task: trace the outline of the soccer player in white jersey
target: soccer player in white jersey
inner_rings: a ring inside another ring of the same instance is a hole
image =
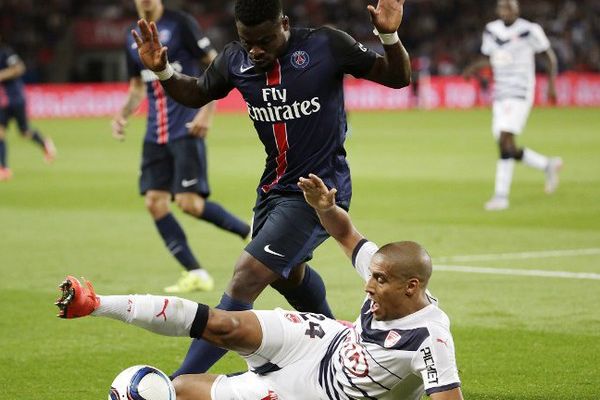
[[[483,56],[465,69],[464,76],[470,77],[483,67],[491,65],[494,78],[494,92],[492,132],[499,146],[500,154],[496,169],[495,192],[491,200],[485,204],[485,209],[490,211],[503,210],[509,207],[509,196],[515,161],[520,161],[527,166],[546,172],[545,192],[549,194],[556,190],[559,180],[558,174],[563,163],[560,157],[551,158],[527,148],[516,147],[515,136],[521,133],[526,123],[534,99],[535,77],[535,53],[541,53],[546,57],[549,70],[548,90],[546,95],[553,104],[556,100],[555,81],[557,70],[556,56],[543,30],[538,24],[519,18],[520,10],[518,0],[498,0],[496,9],[499,19],[487,24],[483,36],[481,51]]]
[[[335,189],[328,189],[319,177],[300,178],[299,185],[307,201],[316,211],[323,225],[352,260],[357,272],[366,281],[365,290],[367,296],[357,319],[351,327],[323,315],[278,309],[270,311],[225,311],[176,297],[130,295],[126,296],[97,296],[88,281],[86,288],[70,275],[61,286],[62,296],[57,302],[62,318],[75,318],[88,315],[108,317],[126,322],[163,335],[200,337],[215,345],[236,351],[246,359],[250,371],[232,376],[207,374],[181,375],[174,380],[178,400],[273,400],[315,400],[388,399],[419,400],[425,393],[435,400],[458,400],[463,399],[455,359],[454,344],[449,328],[449,319],[426,290],[432,271],[431,259],[425,249],[415,242],[406,241],[391,243],[379,248],[372,242],[366,240],[354,227],[347,213],[335,203]]]

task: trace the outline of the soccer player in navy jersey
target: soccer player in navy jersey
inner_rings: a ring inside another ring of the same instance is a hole
[[[112,122],[113,136],[120,140],[124,139],[124,129],[128,118],[135,110],[146,94],[148,101],[147,127],[143,144],[140,183],[140,191],[145,197],[146,206],[154,221],[157,229],[170,252],[185,269],[177,284],[164,288],[169,293],[182,293],[197,290],[213,290],[214,281],[207,271],[203,269],[191,250],[184,231],[170,211],[170,203],[173,198],[180,209],[191,216],[210,222],[245,239],[251,231],[249,225],[227,211],[220,204],[207,200],[210,193],[207,176],[207,164],[204,138],[211,124],[215,108],[215,102],[209,102],[198,111],[199,106],[192,108],[184,106],[169,98],[152,71],[145,68],[137,55],[137,45],[129,34],[126,47],[130,85],[127,100]],[[174,68],[183,73],[195,75],[200,74],[200,63],[207,67],[217,54],[210,41],[201,31],[197,23],[190,15],[165,9],[161,0],[135,0],[139,16],[154,23],[161,41],[169,48],[168,53]]]
[[[403,15],[403,0],[379,0],[377,7],[368,6],[371,18],[383,44],[385,54],[381,56],[366,48],[344,32],[326,27],[318,29],[291,29],[289,19],[283,14],[280,0],[237,0],[235,4],[236,25],[240,41],[228,44],[201,76],[194,77],[180,73],[169,63],[167,47],[162,45],[156,24],[143,19],[138,22],[139,31],[132,31],[142,63],[156,74],[162,86],[174,100],[191,107],[200,107],[216,99],[224,98],[234,88],[240,91],[247,105],[248,112],[267,154],[265,169],[257,189],[252,238],[235,265],[234,274],[217,308],[228,310],[247,310],[267,285],[274,287],[298,310],[333,316],[326,300],[324,283],[319,275],[305,263],[311,259],[313,250],[328,237],[315,212],[305,201],[297,184],[299,177],[314,173],[322,177],[326,185],[337,189],[337,204],[347,209],[351,198],[351,183],[344,145],[347,124],[344,110],[343,77],[347,73],[394,88],[402,88],[410,83],[410,68],[409,57],[397,34]],[[194,340],[182,365],[173,375],[204,372],[226,352],[200,340]]]
[[[42,148],[46,162],[50,163],[56,158],[56,149],[52,140],[48,137],[44,138],[37,129],[32,128],[29,124],[26,107],[26,101],[23,81],[22,77],[25,73],[26,69],[25,65],[19,56],[9,47],[2,42],[2,38],[0,35],[0,181],[5,181],[12,178],[12,172],[8,165],[6,139],[6,130],[11,119],[15,119],[20,133],[25,137],[31,140]]]

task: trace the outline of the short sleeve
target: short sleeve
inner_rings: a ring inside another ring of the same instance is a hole
[[[191,52],[191,54],[199,59],[207,55],[210,51],[214,49],[210,40],[202,31],[197,21],[187,14],[182,14],[182,25],[181,29],[182,37],[182,41],[186,49]]]
[[[539,24],[533,23],[531,26],[530,42],[535,52],[539,53],[547,51],[550,47],[550,42],[542,28]]]
[[[367,48],[362,44],[357,41],[348,34],[340,30],[329,28],[322,28],[328,34],[333,55],[342,73],[350,74],[358,78],[365,77],[371,70],[375,61],[378,56],[375,52]]]
[[[226,96],[234,87],[229,78],[229,65],[228,56],[230,47],[228,45],[213,61],[199,79],[199,84],[206,93],[214,100],[220,99]]]
[[[450,390],[461,386],[456,363],[455,353],[453,339],[448,329],[440,325],[427,326],[431,334],[421,345],[419,349],[415,354],[412,363],[413,372],[422,378],[426,394],[430,396],[431,394]]]
[[[377,252],[379,248],[375,243],[371,242],[366,239],[363,239],[358,243],[353,251],[352,258],[352,262],[358,274],[366,281],[368,280],[371,275],[370,269],[370,265],[373,255]]]
[[[482,40],[481,50],[480,50],[483,55],[490,56],[495,46],[495,41],[492,33],[486,28],[483,33]]]

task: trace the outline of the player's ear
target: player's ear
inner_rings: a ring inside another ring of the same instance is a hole
[[[282,15],[281,20],[282,27],[284,31],[285,32],[289,31],[290,27],[289,21],[289,17],[285,15]]]

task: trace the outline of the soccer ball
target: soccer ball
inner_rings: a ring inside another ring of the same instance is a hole
[[[168,376],[157,368],[146,365],[137,365],[128,368],[118,374],[111,385],[108,400],[176,400],[175,390]]]

